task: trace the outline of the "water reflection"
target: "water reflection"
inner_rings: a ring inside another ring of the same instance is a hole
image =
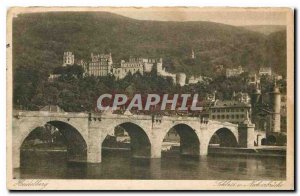
[[[37,178],[60,179],[191,179],[214,180],[248,180],[252,179],[261,180],[281,180],[285,179],[286,165],[285,158],[273,157],[262,157],[220,156],[220,155],[201,157],[183,157],[176,154],[168,154],[164,153],[161,159],[140,159],[132,158],[129,151],[111,151],[103,153],[102,164],[95,164],[73,163],[67,162],[66,152],[23,152],[21,156],[21,168],[14,171],[15,178]]]

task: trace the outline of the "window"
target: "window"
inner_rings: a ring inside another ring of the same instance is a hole
[[[212,115],[212,119],[215,119],[215,115]]]
[[[234,115],[231,115],[231,118],[234,119]]]
[[[217,115],[217,119],[220,119],[220,115]]]
[[[226,115],[226,119],[229,119],[229,115]]]
[[[239,115],[236,115],[236,118],[239,119]]]
[[[243,113],[241,116],[240,114],[240,118],[244,118],[244,117]]]
[[[225,117],[224,115],[221,116],[223,120]]]

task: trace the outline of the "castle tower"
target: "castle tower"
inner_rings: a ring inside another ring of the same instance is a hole
[[[162,58],[160,58],[159,62],[156,63],[156,66],[158,75],[160,75],[163,71],[162,62]]]
[[[111,74],[112,74],[113,62],[111,53],[109,53],[108,64],[108,73]]]
[[[272,112],[271,121],[271,127],[270,132],[275,133],[280,133],[280,121],[281,123],[280,114],[281,96],[280,91],[276,83],[276,81],[275,79],[274,86],[272,92],[270,92],[270,100]]]
[[[73,53],[71,52],[64,52],[63,61],[63,65],[61,66],[74,65],[75,58]]]
[[[112,66],[113,62],[111,53],[109,53],[108,61],[108,65],[111,66]]]

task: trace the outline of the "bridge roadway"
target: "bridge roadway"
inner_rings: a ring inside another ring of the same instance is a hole
[[[131,139],[131,146],[132,156],[137,157],[160,158],[162,145],[164,139],[167,134],[172,128],[176,130],[180,137],[180,153],[184,155],[207,155],[209,142],[215,133],[219,136],[221,146],[252,148],[256,137],[254,130],[254,125],[248,122],[239,125],[226,122],[210,121],[202,121],[197,117],[165,116],[132,115],[105,113],[106,114],[92,113],[54,112],[41,111],[14,111],[12,121],[13,168],[20,168],[20,150],[23,143],[27,136],[36,128],[44,125],[48,123],[58,128],[67,140],[68,146],[68,156],[70,160],[86,161],[92,163],[101,163],[101,154],[102,144],[107,135],[114,135],[114,130],[119,125],[127,131]]]

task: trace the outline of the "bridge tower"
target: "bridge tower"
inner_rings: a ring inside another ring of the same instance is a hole
[[[280,114],[281,96],[280,91],[276,83],[276,80],[275,80],[273,89],[271,93],[270,94],[270,100],[272,112],[271,121],[271,129],[268,131],[271,131],[267,134],[276,134],[280,133]]]

